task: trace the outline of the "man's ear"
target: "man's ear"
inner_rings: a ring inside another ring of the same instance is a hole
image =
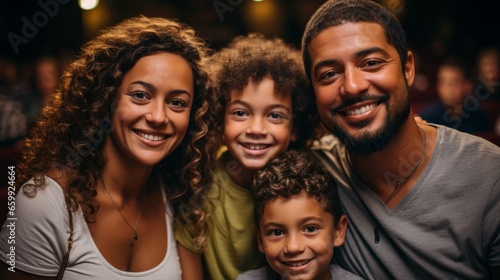
[[[347,216],[346,215],[342,215],[339,220],[335,229],[334,232],[333,246],[337,247],[342,245],[344,242],[347,228],[348,222]]]
[[[260,232],[260,230],[258,225],[253,224],[253,231],[256,237],[258,245],[258,248],[260,252],[264,253],[263,245],[262,242],[262,238]]]
[[[410,51],[408,51],[406,64],[405,64],[404,68],[404,72],[408,86],[409,87],[411,87],[413,85],[415,76],[415,65],[413,53]]]

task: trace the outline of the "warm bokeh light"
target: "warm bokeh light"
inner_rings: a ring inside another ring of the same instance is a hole
[[[81,9],[86,10],[91,10],[95,8],[99,3],[99,0],[79,0],[79,5]]]

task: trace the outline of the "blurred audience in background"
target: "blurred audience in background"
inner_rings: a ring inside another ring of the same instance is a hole
[[[488,99],[496,100],[500,100],[500,51],[496,48],[492,47],[488,47],[481,51],[478,56],[477,61],[477,69],[478,75],[476,85],[478,87],[489,92]]]
[[[50,99],[51,95],[56,91],[59,80],[60,72],[60,68],[58,60],[56,58],[49,56],[43,56],[35,62],[32,81],[33,79],[32,91],[30,100],[27,105],[28,107],[28,114],[30,123],[32,123]]]
[[[460,131],[470,133],[488,130],[487,119],[485,114],[479,106],[479,99],[472,95],[472,82],[469,76],[467,68],[458,58],[446,58],[437,69],[436,89],[439,100],[433,102],[421,108],[420,115],[426,122],[444,125],[456,129]]]

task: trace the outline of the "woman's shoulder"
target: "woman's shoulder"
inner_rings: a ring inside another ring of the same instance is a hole
[[[16,214],[21,215],[21,216],[28,213],[31,215],[35,215],[39,217],[43,215],[48,215],[54,217],[55,212],[60,212],[59,209],[65,210],[65,204],[63,187],[54,179],[48,176],[44,175],[38,179],[32,178],[23,184],[20,188],[16,197]]]

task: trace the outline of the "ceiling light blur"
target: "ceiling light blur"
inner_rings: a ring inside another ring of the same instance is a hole
[[[81,9],[86,10],[91,10],[95,8],[99,3],[99,0],[79,0],[79,5]]]

